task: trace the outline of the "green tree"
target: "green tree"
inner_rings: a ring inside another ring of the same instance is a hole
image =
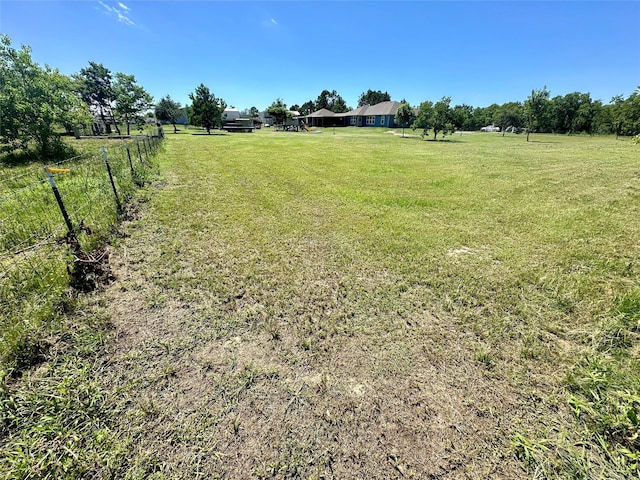
[[[416,116],[412,107],[407,103],[403,102],[399,107],[395,115],[395,122],[402,127],[402,135],[404,138],[404,132],[405,128],[411,125],[415,121]]]
[[[112,120],[118,134],[120,135],[120,131],[113,112],[116,97],[113,85],[111,72],[104,65],[93,62],[89,62],[89,67],[81,69],[75,77],[77,81],[82,98],[91,110],[98,113],[105,126],[107,133],[111,133],[111,129],[107,117]]]
[[[55,129],[63,125],[78,125],[88,123],[90,119],[88,110],[75,90],[71,79],[48,66],[42,67],[32,60],[30,47],[23,46],[18,50],[12,47],[9,36],[0,35],[0,117],[0,143],[5,143],[10,151],[19,148],[27,148],[34,141],[39,157],[44,160],[51,158],[57,145],[60,145],[60,138]]]
[[[375,91],[370,89],[366,92],[363,92],[360,96],[358,100],[358,107],[369,105],[375,105],[382,102],[392,100],[388,92],[384,92],[377,90]]]
[[[496,115],[493,122],[496,126],[500,127],[504,137],[507,128],[512,127],[521,128],[523,121],[523,105],[518,102],[509,102],[502,105]]]
[[[531,94],[524,103],[525,116],[527,124],[527,141],[528,143],[530,133],[541,130],[547,125],[548,117],[550,93],[545,85],[543,89],[537,90],[533,89]]]
[[[303,115],[308,115],[314,112],[315,110],[315,104],[314,102],[310,100],[302,104],[299,111]]]
[[[423,138],[427,135],[429,130],[433,130],[435,141],[439,132],[444,136],[455,132],[457,125],[450,104],[450,97],[444,97],[434,104],[430,101],[424,102],[420,105],[416,119],[414,123],[414,128],[422,128],[423,131],[421,135]]]
[[[315,110],[327,109],[335,113],[340,113],[347,112],[349,109],[344,99],[334,90],[333,91],[323,90],[318,97],[315,103]]]
[[[276,124],[283,124],[290,114],[285,103],[279,98],[271,104],[267,109],[267,113],[275,118]]]
[[[175,101],[168,95],[159,101],[155,108],[155,113],[156,119],[162,122],[167,122],[173,125],[174,133],[177,133],[176,123],[182,114],[183,111],[180,103]]]
[[[592,101],[589,93],[585,94],[578,92],[574,92],[561,96],[557,96],[550,100],[549,104],[550,120],[552,131],[559,133],[566,133],[571,134],[575,132],[590,131],[594,113],[592,106]]]
[[[455,122],[461,129],[467,131],[474,130],[473,121],[473,114],[474,110],[471,106],[464,104],[460,105],[456,105],[453,109],[452,114],[456,121]]]
[[[115,74],[115,80],[113,87],[116,105],[116,112],[121,115],[125,122],[127,127],[127,135],[130,135],[130,124],[133,122],[137,124],[141,124],[144,115],[153,105],[153,98],[143,87],[137,84],[134,75],[128,75],[119,72]]]
[[[196,89],[194,93],[190,93],[189,97],[192,101],[193,123],[201,126],[206,129],[209,135],[212,128],[222,126],[222,116],[227,104],[221,99],[216,98],[204,84],[200,84]]]
[[[640,133],[640,87],[638,87],[630,96],[617,102],[614,112],[617,127],[616,132],[622,135],[636,135]]]
[[[499,115],[500,111],[500,107],[497,102],[486,107],[478,107],[473,110],[473,116],[474,126],[473,130],[477,130],[483,127],[488,125],[495,124],[496,120]]]
[[[432,124],[433,110],[433,101],[425,101],[419,105],[417,114],[415,120],[413,124],[413,129],[422,129],[421,137],[423,138],[427,135],[430,128]]]

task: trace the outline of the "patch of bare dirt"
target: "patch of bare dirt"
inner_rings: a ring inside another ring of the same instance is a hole
[[[140,273],[144,265],[129,260],[125,246],[112,253],[112,264],[117,280],[105,292],[116,331],[111,355],[105,361],[103,382],[124,392],[126,403],[121,426],[131,437],[136,462],[159,464],[169,478],[523,478],[524,472],[509,447],[509,437],[518,421],[527,416],[527,405],[509,380],[473,360],[474,335],[462,332],[449,319],[439,318],[427,312],[407,318],[383,335],[355,334],[336,336],[317,345],[301,343],[298,326],[281,320],[274,335],[274,324],[242,325],[230,334],[219,329],[229,310],[246,308],[252,301],[240,294],[222,309],[205,309],[186,303],[148,283]],[[160,295],[165,299],[159,304],[152,300]]]

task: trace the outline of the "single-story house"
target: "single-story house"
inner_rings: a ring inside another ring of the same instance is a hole
[[[344,113],[345,121],[345,126],[352,126],[393,127],[397,126],[394,120],[396,113],[402,102],[392,101],[386,101],[373,105],[363,106],[349,112]]]
[[[356,126],[361,127],[365,126],[378,127],[397,127],[395,120],[395,115],[402,102],[394,101],[387,101],[374,105],[366,105],[350,111],[342,113],[335,113],[326,109],[322,109],[300,118],[310,126],[326,127],[337,126]]]
[[[309,127],[321,127],[344,126],[344,119],[343,114],[338,114],[324,108],[319,110],[301,118],[302,121],[305,121]]]

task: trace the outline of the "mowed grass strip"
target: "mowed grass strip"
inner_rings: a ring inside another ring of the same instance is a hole
[[[550,477],[594,469],[623,477],[638,468],[624,451],[637,452],[637,440],[607,434],[610,424],[595,426],[598,406],[585,399],[594,413],[591,418],[571,407],[570,394],[580,398],[583,360],[593,354],[615,363],[618,381],[608,384],[612,391],[637,392],[637,324],[627,321],[625,351],[594,348],[601,331],[614,317],[620,300],[637,292],[639,170],[635,146],[608,138],[537,136],[528,144],[520,136],[462,135],[443,142],[425,142],[372,130],[346,129],[314,134],[263,131],[254,135],[170,135],[162,165],[167,181],[138,220],[129,225],[125,251],[120,248],[122,281],[108,293],[122,338],[112,358],[113,381],[135,381],[138,400],[130,408],[126,424],[134,426],[141,452],[155,452],[150,460],[169,478],[190,478],[198,471],[230,478],[358,477],[373,478],[438,475],[448,478],[522,477],[529,466]],[[637,408],[633,400],[610,408]],[[634,433],[632,419],[621,432]]]
[[[522,478],[533,474],[547,478],[633,478],[637,471],[638,347],[638,198],[640,182],[636,145],[610,138],[534,136],[528,144],[522,136],[457,135],[439,143],[395,136],[382,130],[346,128],[315,134],[261,131],[253,135],[192,135],[193,130],[169,135],[160,161],[165,183],[123,228],[125,235],[110,255],[118,279],[91,307],[111,314],[113,335],[93,367],[108,399],[109,441],[118,447],[110,474],[134,478]]]

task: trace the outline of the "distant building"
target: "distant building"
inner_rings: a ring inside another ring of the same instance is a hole
[[[386,101],[373,105],[369,105],[361,107],[341,115],[345,115],[345,125],[355,126],[390,127],[396,127],[395,120],[395,115],[398,109],[403,103],[395,101]]]
[[[234,121],[238,120],[241,116],[240,112],[238,109],[234,108],[225,108],[225,109],[222,116],[223,122],[228,121]]]
[[[276,123],[275,118],[272,116],[265,110],[258,114],[258,119],[262,124],[263,126],[268,127],[274,126]],[[292,126],[297,128],[299,125],[299,119],[303,117],[300,116],[300,112],[291,110],[287,112],[291,115],[285,120],[284,126]]]
[[[387,101],[372,105],[366,105],[350,111],[342,113],[335,113],[327,109],[322,109],[305,116],[299,117],[310,126],[326,127],[337,126],[355,126],[362,127],[366,126],[375,127],[396,127],[395,118],[395,114],[402,103],[395,101]]]

